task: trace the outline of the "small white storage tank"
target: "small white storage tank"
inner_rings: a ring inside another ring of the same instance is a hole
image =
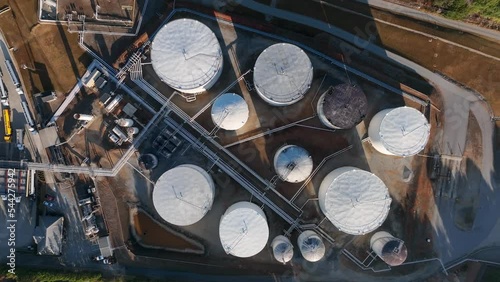
[[[320,236],[315,232],[310,230],[306,230],[299,235],[297,242],[302,255],[306,260],[312,262],[316,262],[320,260],[324,257],[326,249],[324,244]]]
[[[317,111],[321,122],[327,127],[335,129],[349,129],[357,125],[365,118],[367,110],[367,99],[362,89],[358,86],[346,83],[330,87],[320,98],[318,102]]]
[[[245,100],[240,96],[234,93],[226,93],[217,98],[212,106],[211,112],[211,116],[213,121],[215,125],[221,128],[228,130],[236,130],[240,128],[245,124],[248,119],[249,115],[249,111],[248,106]]]
[[[215,35],[207,26],[200,22],[192,19],[183,18],[169,22],[158,31],[153,40],[151,47],[151,59],[153,68],[162,81],[178,91],[186,93],[199,93],[207,90],[214,85],[222,73],[223,63],[223,57],[220,45]]]
[[[132,136],[138,134],[140,130],[138,129],[140,128],[134,127],[129,127],[128,129],[127,127],[127,132],[129,136]]]
[[[157,181],[154,188],[152,197],[154,206],[159,215],[166,221],[172,224],[180,226],[185,226],[193,224],[202,219],[211,208],[213,203],[215,189],[213,181],[210,175],[200,167],[193,165],[187,164],[178,166],[165,172]]]
[[[321,209],[325,215],[339,230],[352,235],[362,235],[370,232],[380,227],[387,217],[390,207],[392,201],[387,188],[380,178],[369,172],[353,167],[343,167],[334,170],[327,175],[321,183],[318,196]]]
[[[123,127],[131,127],[134,123],[135,122],[131,119],[125,118],[122,118],[115,120],[115,123],[120,126]]]
[[[370,242],[370,246],[373,251],[386,263],[391,266],[395,266],[400,265],[406,260],[407,256],[407,249],[403,241],[399,239],[394,237],[389,233],[384,231],[380,231],[371,236]]]
[[[73,115],[74,119],[84,121],[91,121],[94,117],[93,115],[83,114],[76,113]]]
[[[253,256],[257,254],[266,246],[269,235],[269,229],[266,217],[263,211],[255,204],[248,202],[238,202],[228,208],[221,218],[219,228],[219,234],[221,243],[226,253],[238,257],[244,258]]]
[[[302,99],[311,86],[313,75],[313,67],[309,58],[305,52],[297,46],[286,43],[279,43],[271,46],[264,50],[259,56],[255,63],[253,76],[255,88],[258,94],[268,103],[275,106],[285,106],[293,104]]]
[[[271,244],[271,246],[273,250],[273,254],[276,260],[282,263],[286,263],[290,261],[293,257],[294,252],[293,250],[293,246],[288,238],[282,235],[278,235],[278,236],[274,238]]]
[[[283,181],[294,183],[301,182],[305,180],[311,173],[313,169],[313,163],[312,158],[308,152],[304,148],[294,145],[285,145],[279,149],[276,153],[274,157],[274,167],[277,174]]]
[[[424,149],[428,141],[430,133],[430,126],[427,120],[423,114],[417,110],[409,107],[404,106],[397,108],[383,110],[375,115],[370,122],[368,133],[372,144],[375,149],[383,154],[399,156],[411,156],[416,154]]]

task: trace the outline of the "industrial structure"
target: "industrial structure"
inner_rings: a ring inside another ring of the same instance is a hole
[[[245,258],[253,256],[259,253],[266,246],[269,235],[269,228],[266,217],[264,213],[259,206],[250,202],[238,202],[229,207],[221,217],[219,228],[219,235],[222,246],[226,253],[238,257]]]
[[[370,240],[370,246],[373,251],[386,263],[391,266],[395,266],[400,265],[406,260],[407,256],[407,249],[403,241],[397,238],[393,237],[390,233],[384,231],[380,231],[374,234],[373,234]]]
[[[388,155],[401,156],[412,156],[418,153],[424,149],[429,139],[430,131],[430,125],[424,115],[414,108],[404,106],[396,108],[382,110],[373,117],[370,123],[368,133],[372,144],[375,149],[381,153]]]
[[[282,235],[278,235],[278,236],[274,238],[271,244],[271,247],[273,251],[274,258],[278,261],[284,264],[290,261],[293,257],[294,252],[293,250],[293,246],[288,238]]]
[[[304,259],[311,262],[316,262],[320,260],[324,257],[326,249],[324,244],[320,236],[315,232],[311,230],[306,230],[299,235],[297,240],[298,246]]]
[[[339,230],[352,235],[361,235],[366,234],[380,227],[387,217],[390,207],[392,201],[387,188],[380,178],[369,172],[353,167],[341,167],[330,172],[323,180],[320,186],[318,198],[321,209],[326,216]]]
[[[226,93],[217,98],[212,106],[211,112],[211,116],[213,121],[216,126],[226,130],[236,130],[240,128],[245,124],[248,119],[249,115],[249,111],[248,106],[245,100],[240,96],[234,93]]]
[[[211,177],[206,171],[199,167],[194,165],[187,164],[178,166],[165,172],[157,181],[154,188],[152,197],[154,206],[159,215],[166,221],[172,224],[180,226],[185,226],[193,224],[202,219],[211,208],[213,203],[215,190],[213,181]]]
[[[305,180],[311,173],[313,169],[313,162],[312,158],[308,152],[304,148],[294,145],[285,145],[280,148],[276,153],[274,157],[274,167],[277,174],[283,181],[294,183],[301,182]]]
[[[323,93],[318,102],[317,108],[317,112],[321,122],[327,127],[335,129],[349,129],[360,123],[366,115],[367,109],[367,99],[362,89],[356,85],[346,83],[331,87]]]
[[[194,94],[206,91],[215,84],[222,72],[223,66],[223,58],[221,48],[215,35],[207,26],[200,22],[192,19],[183,18],[169,22],[159,30],[153,40],[151,50],[151,59],[153,68],[162,81],[171,87],[181,92]]]
[[[254,67],[254,73],[253,78],[256,91],[264,101],[274,106],[284,106],[291,105],[302,99],[311,86],[313,75],[313,67],[309,58],[305,52],[297,46],[286,43],[279,43],[271,46],[264,50],[258,57]]]

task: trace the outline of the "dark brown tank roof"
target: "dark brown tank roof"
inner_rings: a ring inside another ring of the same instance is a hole
[[[354,127],[364,119],[367,111],[367,100],[365,94],[359,86],[348,84],[340,84],[328,89],[326,95],[324,96],[323,111],[326,118],[335,126],[342,129],[348,129]]]

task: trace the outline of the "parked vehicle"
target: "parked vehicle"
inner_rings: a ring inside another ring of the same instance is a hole
[[[44,200],[43,205],[48,207],[50,208],[53,208],[54,207],[54,203],[52,202],[45,201]]]

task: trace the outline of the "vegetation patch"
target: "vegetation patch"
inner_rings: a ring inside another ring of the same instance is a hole
[[[458,20],[462,20],[466,19],[479,17],[488,18],[500,24],[500,0],[435,0],[431,2],[433,6],[442,9],[444,15],[447,17]]]
[[[101,273],[83,272],[70,272],[58,270],[39,269],[25,268],[16,268],[14,275],[7,272],[7,268],[2,267],[0,271],[3,273],[9,273],[4,276],[0,276],[0,281],[36,282],[80,282],[97,281],[95,282],[103,281]]]

